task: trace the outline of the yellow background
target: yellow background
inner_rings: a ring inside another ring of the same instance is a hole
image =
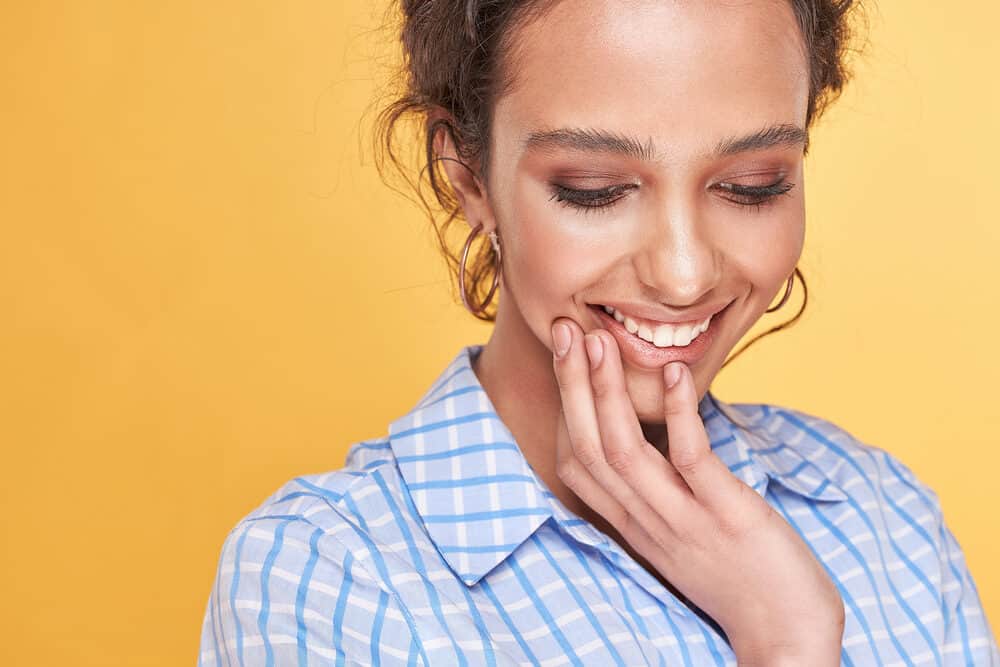
[[[38,2],[7,3],[0,26],[0,387],[0,439],[3,449],[0,662],[5,665],[193,665],[219,548],[232,525],[291,476],[339,468],[349,443],[383,434],[389,421],[407,410],[463,344],[486,341],[490,328],[466,315],[452,294],[425,220],[413,205],[381,184],[373,167],[364,113],[384,76],[389,44],[377,29],[384,1],[217,2]],[[1000,154],[995,3],[882,0],[871,12],[871,45],[853,86],[815,131],[808,166],[808,231],[803,266],[811,291],[809,308],[797,326],[761,341],[723,371],[712,388],[725,400],[782,403],[825,417],[898,456],[939,493],[995,626],[1000,618],[998,436],[996,333],[1000,276],[996,157]],[[754,333],[786,318],[798,308],[799,290],[793,303],[762,321]]]

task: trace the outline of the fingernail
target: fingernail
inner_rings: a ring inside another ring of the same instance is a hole
[[[569,350],[571,343],[571,333],[568,326],[563,323],[556,323],[552,329],[553,345],[555,349],[555,354],[557,358],[562,358]]]
[[[596,335],[587,334],[584,339],[586,348],[592,369],[596,369],[599,365],[603,357],[603,343]]]
[[[666,389],[672,389],[678,382],[681,376],[681,362],[677,362],[667,365],[664,376]]]

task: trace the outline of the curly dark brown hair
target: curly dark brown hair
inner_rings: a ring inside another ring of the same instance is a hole
[[[447,239],[452,222],[463,217],[462,209],[439,164],[445,158],[435,155],[434,139],[441,130],[447,131],[464,166],[486,183],[489,164],[490,133],[494,103],[511,86],[513,73],[512,40],[518,27],[547,9],[554,0],[392,0],[386,22],[402,41],[402,72],[398,79],[403,88],[377,114],[374,133],[376,166],[384,181],[391,186],[385,165],[392,164],[428,214],[444,257],[449,262],[452,288],[457,292],[460,241],[455,245]],[[809,59],[810,83],[806,120],[808,130],[839,95],[851,76],[849,54],[856,51],[854,17],[860,14],[861,0],[789,0],[803,35]],[[480,303],[491,286],[496,267],[496,255],[490,242],[479,244],[467,261],[465,281],[469,302]],[[401,161],[394,136],[402,119],[413,119],[423,147],[416,170]],[[753,338],[727,360],[727,364],[753,342],[798,320],[805,308],[808,292],[801,270],[795,270],[805,292],[799,311],[789,320]],[[476,315],[481,319],[495,322],[496,306]],[[437,208],[424,195],[424,182],[430,185]]]

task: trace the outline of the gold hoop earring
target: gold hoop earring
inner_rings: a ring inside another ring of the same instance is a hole
[[[787,302],[792,291],[795,273],[799,272],[797,266],[795,271],[788,279],[785,292],[781,300],[777,305],[767,309],[765,312],[770,313],[779,309]]]
[[[458,272],[460,294],[465,308],[478,318],[483,319],[481,315],[491,301],[498,287],[502,265],[501,260],[501,252],[498,237],[495,231],[491,231],[488,235],[490,239],[497,256],[497,266],[491,289],[482,302],[476,306],[471,305],[468,296],[465,283],[466,263],[472,241],[482,230],[483,224],[479,223],[472,231],[465,242],[462,253]]]

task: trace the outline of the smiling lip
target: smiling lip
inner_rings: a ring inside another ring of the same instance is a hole
[[[676,326],[688,324],[699,324],[711,315],[722,312],[725,306],[717,304],[686,312],[687,319],[683,320],[669,315],[665,315],[662,310],[637,303],[608,301],[600,304],[602,306],[610,306],[627,316],[631,317],[641,324],[646,324],[653,327],[663,324],[670,324]]]
[[[672,361],[682,361],[690,366],[700,360],[711,345],[719,329],[720,323],[728,310],[728,306],[713,315],[708,328],[686,346],[673,346],[660,348],[628,332],[623,324],[607,313],[601,305],[588,305],[588,309],[595,314],[599,327],[607,330],[615,338],[624,361],[636,367],[656,371]]]

